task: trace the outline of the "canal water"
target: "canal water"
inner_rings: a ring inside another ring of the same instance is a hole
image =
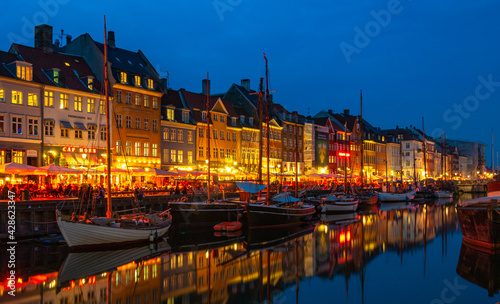
[[[315,224],[284,230],[278,229],[254,230],[220,236],[209,229],[202,231],[171,231],[167,240],[154,245],[117,249],[113,251],[69,252],[66,246],[56,246],[37,241],[18,245],[16,255],[17,270],[16,297],[9,296],[7,282],[6,248],[1,248],[1,269],[0,303],[41,303],[45,304],[90,303],[134,304],[143,303],[185,304],[190,303],[459,303],[496,303],[500,301],[500,257],[478,251],[462,244],[462,237],[456,214],[455,202],[436,201],[428,204],[386,204],[350,215],[332,215],[318,219]]]

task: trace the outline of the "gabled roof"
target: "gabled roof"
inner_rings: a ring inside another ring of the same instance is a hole
[[[193,111],[193,115],[196,122],[201,122],[201,112],[206,111],[206,105],[207,97],[203,94],[190,92],[180,88],[179,93],[181,94],[181,98],[185,101],[186,105],[189,109]],[[211,111],[220,99],[220,101],[230,117],[238,117],[238,115],[229,101],[217,97],[209,96],[209,107]],[[232,125],[230,119],[227,119],[226,122],[228,126]]]
[[[101,94],[102,90],[101,86],[94,73],[83,57],[53,52],[45,52],[41,49],[29,47],[17,44],[12,44],[10,51],[12,53],[18,54],[21,59],[33,65],[33,80],[42,84],[61,87],[76,90]],[[59,69],[59,84],[55,83],[48,73],[54,68]],[[93,83],[93,91],[91,91],[83,81],[83,77],[92,76],[95,80]]]
[[[395,142],[397,142],[398,136],[401,135],[403,136],[403,140],[419,140],[418,136],[417,136],[409,130],[405,129],[397,128],[398,129],[394,129],[382,130],[381,133],[383,135],[390,141]]]

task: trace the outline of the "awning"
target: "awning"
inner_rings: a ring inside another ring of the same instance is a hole
[[[15,151],[23,152],[26,150],[23,148],[18,148],[14,147],[10,150]]]
[[[66,160],[66,162],[76,163],[77,162],[74,157],[73,157],[71,153],[63,152],[61,154]]]
[[[66,121],[60,121],[61,125],[62,128],[71,129],[73,129],[73,127],[70,122]]]
[[[87,131],[87,129],[84,124],[79,122],[76,122],[74,123],[76,128],[84,131]]]
[[[95,123],[87,123],[87,126],[97,126],[97,124]]]

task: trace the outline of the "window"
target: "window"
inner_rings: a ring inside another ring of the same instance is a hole
[[[177,135],[177,140],[179,141],[183,141],[183,130],[178,130]]]
[[[218,139],[218,131],[217,130],[213,130],[213,137],[214,139]]]
[[[149,120],[148,118],[144,118],[144,130],[149,130]]]
[[[233,132],[233,138],[232,136],[233,142],[236,142],[236,132]]]
[[[124,72],[120,72],[120,82],[124,84],[128,83],[127,82],[127,74]]]
[[[213,157],[215,158],[218,158],[218,148],[213,148],[213,155],[214,153]]]
[[[229,142],[231,138],[231,136],[230,132],[227,132],[227,137],[226,137]]]
[[[131,117],[132,116],[128,115],[126,117],[126,128],[132,129],[130,128],[132,128],[131,125],[131,120],[132,122]]]
[[[45,121],[45,129],[44,131],[46,136],[53,136],[54,134],[54,125],[55,125],[53,120],[49,120]],[[2,128],[3,126],[3,118],[4,117],[0,116],[2,119]]]
[[[232,124],[232,126],[236,126],[236,118],[234,117],[231,118]]]
[[[100,140],[106,140],[106,127],[104,126],[100,126]]]
[[[169,150],[167,149],[163,149],[163,161],[164,163],[168,163],[169,161]]]
[[[176,131],[175,129],[171,129],[171,136],[170,136],[172,141],[175,141],[176,139]]]
[[[103,115],[106,114],[105,100],[100,100],[99,109],[99,114]]]
[[[224,149],[222,148],[220,148],[220,158],[224,158],[225,157],[224,154]]]
[[[122,142],[120,141],[116,141],[116,145],[115,152],[116,155],[121,155],[122,153]]]
[[[153,97],[152,101],[152,105],[153,109],[157,109],[158,107],[158,101],[157,97]]]
[[[18,135],[22,135],[22,117],[13,116],[12,119],[12,134]]]
[[[188,131],[188,133],[187,138],[188,142],[192,142],[193,140],[193,133],[192,131]]]
[[[231,151],[232,150],[228,149],[226,151],[226,157],[229,158],[231,157]]]
[[[287,133],[287,125],[284,124],[283,127],[283,133]]]
[[[184,163],[183,152],[182,150],[178,150],[177,153],[177,159],[178,163]]]
[[[152,156],[154,157],[158,157],[158,145],[156,144],[152,144]]]
[[[192,164],[193,162],[193,155],[192,151],[188,151],[187,154],[188,160],[188,164]]]
[[[225,132],[224,131],[220,131],[220,139],[223,140],[224,140],[224,136]]]
[[[132,93],[128,92],[126,94],[126,104],[132,104],[131,98],[131,94]]]
[[[140,147],[142,145],[138,142],[135,142],[135,146],[134,153],[135,156],[139,156],[141,155],[140,151]]]
[[[174,109],[168,108],[167,109],[167,120],[172,121],[174,121]]]
[[[149,157],[149,143],[144,143],[144,150],[143,148],[144,155],[145,157]]]
[[[69,138],[69,130],[63,127],[61,127],[61,137],[68,138]]]
[[[221,115],[220,117],[220,121],[223,122],[225,122],[225,116]]]
[[[78,112],[81,112],[82,110],[82,97],[78,96],[74,96],[74,110]]]
[[[170,155],[171,157],[170,158],[171,162],[176,162],[176,150],[171,150],[171,155]]]
[[[200,128],[199,127],[198,132],[200,138],[204,137],[204,128]]]
[[[83,134],[82,130],[76,129],[75,130],[75,139],[82,139],[83,135]]]
[[[158,132],[158,121],[155,119],[153,119],[152,122],[152,131],[154,132]]]
[[[213,119],[214,121],[218,121],[218,115],[217,114],[213,114]]]
[[[137,106],[141,106],[141,98],[140,94],[136,94],[135,97],[135,105]]]
[[[203,111],[202,114],[202,121],[205,122],[207,121],[207,112]]]
[[[23,157],[25,152],[23,151],[12,151],[12,161],[14,162],[21,163],[22,165],[23,161]]]
[[[197,156],[201,157],[204,157],[204,147],[200,146],[199,147],[199,155]]]
[[[169,130],[168,128],[164,128],[163,131],[163,140],[167,140],[165,141],[169,140]]]
[[[25,66],[17,65],[17,77],[18,79],[22,79],[28,81],[32,81],[32,67],[28,66]]]
[[[153,79],[148,79],[147,81],[147,85],[149,89],[153,89]]]
[[[252,125],[253,125],[253,117],[250,117],[249,120],[249,124]]]
[[[185,111],[183,111],[182,114],[182,121],[185,123],[189,123],[189,112]]]
[[[38,96],[37,94],[29,93],[28,94],[28,106],[38,107]]]
[[[122,116],[121,114],[117,114],[116,117],[116,124],[117,128],[121,128],[122,126]]]
[[[117,90],[116,93],[116,102],[121,103],[122,103],[122,92],[121,90]]]
[[[136,75],[134,77],[135,82],[135,86],[141,86],[141,80],[140,76]]]
[[[140,129],[141,121],[140,117],[136,117],[135,120],[135,129],[139,130]]]
[[[126,148],[125,152],[127,156],[130,156],[132,151],[132,149],[131,142],[126,142]]]
[[[60,109],[68,109],[69,107],[69,98],[68,94],[60,94]]]
[[[144,107],[148,107],[150,106],[149,97],[148,95],[144,95],[143,103]]]
[[[22,92],[20,91],[14,91],[13,89],[12,94],[12,104],[17,104],[22,105],[23,103],[22,96]]]
[[[88,139],[93,140],[95,139],[96,129],[97,131],[97,126],[95,125],[88,125]]]
[[[236,150],[234,149],[232,150],[233,154],[232,152],[233,156],[233,160],[236,160]],[[252,154],[253,156],[253,151]]]
[[[88,98],[87,101],[87,113],[95,113],[95,99],[91,98]]]
[[[36,136],[39,134],[38,131],[38,119],[33,118],[29,118],[28,121],[28,135],[35,136]]]

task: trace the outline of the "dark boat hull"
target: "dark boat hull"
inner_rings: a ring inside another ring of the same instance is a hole
[[[309,220],[316,212],[315,206],[306,205],[302,208],[287,208],[274,205],[247,204],[245,207],[246,209],[246,217],[249,228],[256,228],[281,227],[297,225]]]
[[[497,210],[485,204],[478,205],[475,205],[463,207],[456,207],[464,242],[491,251],[500,250],[500,216]]]
[[[378,200],[378,195],[370,196],[366,195],[362,195],[360,196],[359,197],[359,206],[372,206],[377,204]]]
[[[212,226],[219,223],[237,221],[239,214],[243,213],[244,209],[241,205],[234,203],[224,203],[216,202],[212,203],[200,202],[170,202],[169,205],[172,218],[172,226]]]

